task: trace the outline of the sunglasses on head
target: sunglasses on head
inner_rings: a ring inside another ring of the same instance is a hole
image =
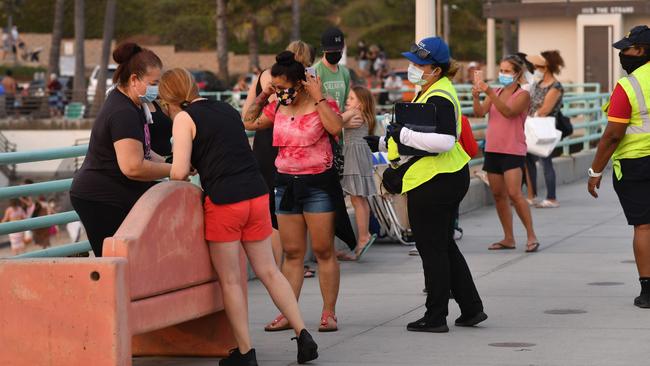
[[[410,53],[416,54],[419,58],[424,59],[430,58],[429,57],[431,53],[429,51],[422,47],[417,44],[413,43],[410,49]]]

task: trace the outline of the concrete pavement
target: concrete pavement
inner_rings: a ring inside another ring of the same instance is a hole
[[[407,247],[395,244],[377,243],[359,263],[342,263],[341,290],[337,312],[340,332],[326,334],[317,333],[321,302],[317,279],[306,279],[300,303],[308,326],[320,346],[320,357],[313,365],[555,365],[559,366],[576,365],[646,365],[650,363],[650,310],[637,309],[631,304],[640,291],[631,247],[632,228],[627,225],[611,185],[611,175],[604,179],[600,200],[595,200],[588,196],[585,182],[559,187],[558,194],[562,207],[558,209],[533,209],[535,225],[541,245],[539,253],[525,254],[525,231],[515,215],[517,251],[487,252],[488,244],[501,239],[501,230],[493,205],[460,217],[466,235],[459,243],[472,270],[489,319],[477,328],[458,328],[451,325],[459,313],[457,305],[451,300],[448,320],[451,330],[446,334],[411,333],[406,331],[405,324],[420,317],[425,311],[420,257],[409,257]],[[250,306],[251,330],[260,365],[275,366],[295,364],[295,342],[290,341],[293,332],[265,333],[261,328],[278,314],[258,280],[250,283]],[[197,366],[216,365],[217,359],[157,358],[136,358],[133,365]]]

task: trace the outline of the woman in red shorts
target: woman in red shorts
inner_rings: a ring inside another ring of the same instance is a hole
[[[164,73],[161,79],[159,90],[163,105],[162,109],[173,119],[173,162],[171,172],[171,180],[186,180],[192,166],[198,171],[204,191],[205,235],[209,243],[211,259],[220,280],[226,313],[234,331],[238,346],[220,365],[257,365],[255,351],[252,347],[249,333],[247,304],[241,281],[239,252],[242,245],[257,276],[268,290],[275,304],[289,320],[295,331],[298,345],[298,363],[305,363],[318,357],[316,344],[305,328],[296,299],[288,282],[276,265],[271,248],[271,220],[268,208],[268,190],[253,156],[239,113],[228,104],[201,98],[192,75],[186,69],[176,68]]]

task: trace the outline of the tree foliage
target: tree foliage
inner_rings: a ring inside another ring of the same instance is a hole
[[[390,57],[396,57],[409,46],[413,39],[415,23],[415,0],[301,0],[301,38],[316,47],[320,46],[320,33],[330,25],[338,25],[344,31],[351,55],[355,54],[357,40],[362,39],[368,44],[381,44]],[[215,30],[216,5],[214,1],[202,0],[118,0],[115,32],[117,41],[135,37],[165,44],[171,44],[182,50],[214,49],[216,45]],[[228,0],[228,13],[229,50],[239,54],[248,53],[248,41],[245,35],[251,16],[255,16],[258,23],[260,53],[276,53],[284,48],[290,42],[292,21],[292,0]],[[450,44],[454,57],[458,59],[482,59],[485,53],[485,22],[482,18],[482,0],[443,0],[446,4],[458,6],[451,13],[451,35]],[[55,1],[50,0],[23,0],[12,18],[22,32],[50,33],[52,28]],[[106,0],[86,1],[86,38],[101,38]],[[74,1],[65,1],[64,38],[74,37]],[[0,12],[0,20],[6,24],[6,14]]]

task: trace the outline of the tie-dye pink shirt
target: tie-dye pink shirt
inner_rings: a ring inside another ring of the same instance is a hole
[[[265,107],[263,112],[270,120],[274,121],[273,146],[278,147],[278,153],[275,163],[279,173],[299,175],[321,173],[332,167],[333,157],[329,136],[322,123],[317,111],[300,116],[293,117],[284,114],[278,109],[276,113],[277,100]],[[328,99],[327,103],[338,115],[340,112],[336,102]]]

